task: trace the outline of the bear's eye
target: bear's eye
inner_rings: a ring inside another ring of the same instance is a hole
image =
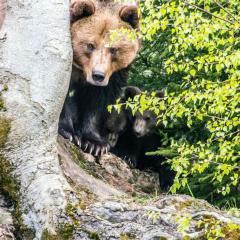
[[[94,45],[90,43],[88,43],[87,46],[88,51],[91,52],[95,49]]]
[[[117,53],[118,49],[116,48],[110,47],[112,48],[109,48],[110,53],[113,55],[115,55]]]

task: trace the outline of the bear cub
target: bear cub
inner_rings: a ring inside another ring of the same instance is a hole
[[[149,156],[145,154],[148,152],[154,151],[161,146],[161,140],[159,136],[156,132],[157,128],[156,125],[157,121],[156,116],[152,111],[146,110],[142,115],[140,112],[136,112],[134,116],[130,110],[124,107],[119,114],[115,110],[111,113],[105,127],[109,132],[109,136],[114,135],[114,144],[110,145],[112,147],[110,151],[126,161],[129,164],[133,167],[140,169],[140,170],[149,169],[159,173],[160,186],[161,190],[167,191],[172,184],[174,179],[175,173],[171,170],[169,166],[161,164],[165,161],[165,158],[160,156]],[[121,97],[120,103],[124,103],[129,99],[133,99],[135,95],[141,94],[141,90],[136,87],[131,86],[125,88],[122,98]],[[155,95],[160,99],[164,97],[163,92],[159,91]]]
[[[72,141],[84,151],[97,156],[101,155],[107,152],[110,147],[102,131],[102,127],[108,117],[107,106],[114,103],[120,96],[122,89],[126,84],[128,73],[128,68],[136,56],[139,46],[138,39],[130,39],[125,35],[120,33],[124,29],[133,32],[138,29],[138,9],[136,5],[115,3],[108,1],[76,0],[72,0],[70,9],[72,45],[73,49],[73,63],[71,79],[68,93],[60,117],[58,130],[60,135]],[[117,40],[112,42],[111,38],[111,34],[115,31],[120,32]]]

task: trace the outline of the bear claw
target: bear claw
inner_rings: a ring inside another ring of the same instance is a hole
[[[77,146],[81,148],[81,141],[80,137],[79,137],[75,135],[74,137],[74,141]]]
[[[94,156],[98,156],[101,149],[99,146],[97,146],[95,151]]]
[[[105,154],[105,147],[102,147],[101,150],[101,155],[100,153],[101,156]]]
[[[88,143],[85,143],[83,146],[82,150],[85,151],[86,151],[88,147]]]
[[[87,140],[83,141],[82,140],[81,149],[85,152],[91,154],[94,156],[101,156],[107,153],[110,149],[110,145],[108,144],[103,143],[99,143],[95,142],[93,143]]]
[[[66,139],[69,139],[72,143],[73,139],[72,134],[69,132],[63,129],[60,129],[59,132],[60,135]]]
[[[94,149],[94,145],[90,145],[89,155],[90,153],[91,155]]]

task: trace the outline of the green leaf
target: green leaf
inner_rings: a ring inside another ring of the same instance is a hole
[[[195,76],[196,74],[196,70],[195,69],[191,69],[189,73],[190,73],[191,76]]]

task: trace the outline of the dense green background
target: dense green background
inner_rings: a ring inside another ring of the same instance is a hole
[[[141,11],[142,19],[141,28],[142,48],[132,70],[130,83],[146,90],[153,90],[164,89],[166,94],[164,100],[160,102],[144,95],[136,101],[136,106],[142,110],[149,108],[157,113],[159,121],[159,127],[164,144],[157,154],[175,153],[168,155],[168,160],[177,174],[174,184],[171,189],[172,192],[184,192],[207,200],[222,207],[240,207],[240,185],[239,181],[240,165],[240,37],[240,0],[225,1],[221,0],[197,0],[175,1],[159,0],[157,1],[144,1],[141,5]]]

